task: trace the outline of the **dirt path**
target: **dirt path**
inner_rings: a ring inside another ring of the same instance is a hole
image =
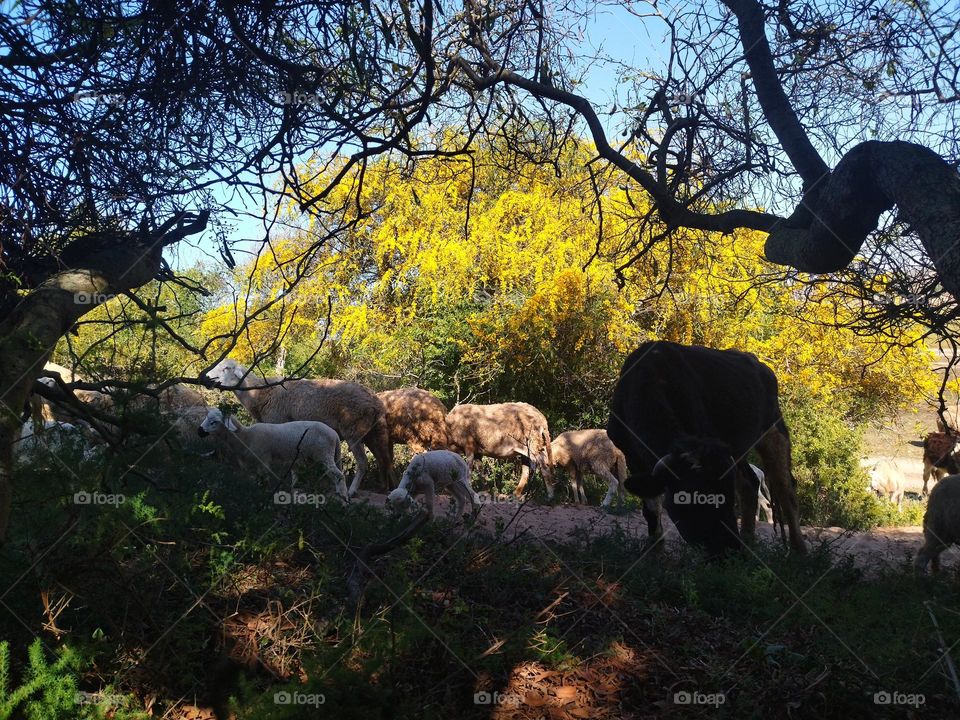
[[[505,527],[504,538],[509,541],[520,536],[558,541],[568,541],[609,534],[618,526],[628,536],[641,539],[647,537],[646,524],[639,512],[607,511],[595,506],[517,504],[511,497],[484,505],[477,519],[488,531],[495,532],[498,523]],[[862,567],[896,566],[914,556],[923,543],[922,530],[918,525],[894,528],[879,528],[865,532],[852,532],[836,527],[825,528],[803,527],[807,543],[827,542],[838,557],[853,556],[855,564]],[[385,495],[362,491],[354,502],[367,502],[378,507],[384,507]],[[682,542],[665,512],[664,523],[668,543],[677,544]],[[952,547],[941,556],[945,567],[956,564],[960,552]],[[446,496],[437,497],[437,515],[452,511],[452,504]],[[774,539],[773,525],[758,522],[758,532],[762,538]]]

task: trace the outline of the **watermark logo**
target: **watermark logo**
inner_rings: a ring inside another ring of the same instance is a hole
[[[474,705],[497,705],[507,707],[519,707],[521,704],[521,697],[514,693],[488,692],[479,692],[474,694]]]
[[[925,695],[918,693],[904,693],[897,691],[881,691],[874,694],[874,703],[877,705],[900,705],[918,708],[925,703]]]
[[[95,305],[104,303],[116,297],[115,295],[103,293],[81,291],[81,292],[74,293],[74,304],[81,305]]]
[[[72,98],[72,103],[87,104],[93,105],[96,104],[105,104],[114,107],[122,106],[125,102],[125,98],[122,94],[114,93],[103,93],[95,91],[80,91],[75,93]]]
[[[724,693],[706,693],[685,691],[674,693],[673,700],[675,704],[686,705],[705,705],[717,707],[725,703],[726,699]]]
[[[671,105],[692,105],[700,99],[700,94],[684,86],[680,91],[668,97],[667,100]]]
[[[273,99],[285,105],[293,105],[297,106],[306,105],[319,105],[321,101],[320,97],[314,93],[300,92],[294,92],[284,91],[275,95]]]
[[[73,499],[74,504],[79,505],[110,505],[117,506],[125,502],[125,496],[122,494],[108,494],[97,492],[80,491],[74,494]]]
[[[293,492],[281,491],[276,492],[273,497],[274,504],[281,505],[311,505],[317,507],[326,503],[325,495],[306,493],[294,490]]]
[[[77,691],[75,698],[76,705],[103,705],[113,707],[122,707],[125,700],[124,696],[106,694],[98,692]]]
[[[875,293],[872,299],[874,304],[889,306],[918,308],[925,307],[929,302],[929,298],[923,294],[905,294],[883,293]]]
[[[719,507],[725,503],[725,494],[704,493],[697,491],[692,492],[684,491],[679,491],[674,494],[673,500],[676,505],[709,505],[715,507]]]
[[[482,491],[477,493],[480,504],[517,504],[522,501],[512,494],[504,494],[493,492]]]
[[[273,697],[275,705],[301,705],[317,707],[325,703],[325,695],[320,693],[314,693],[310,694],[306,693],[285,691],[275,692]]]

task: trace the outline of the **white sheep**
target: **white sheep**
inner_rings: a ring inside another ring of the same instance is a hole
[[[348,497],[345,478],[340,468],[340,441],[336,432],[326,424],[316,421],[295,421],[283,423],[257,423],[245,427],[230,416],[225,416],[218,408],[210,408],[198,431],[201,436],[212,435],[220,442],[227,445],[234,458],[245,458],[274,472],[279,471],[285,473],[298,463],[304,461],[322,464],[327,472],[333,479],[336,492],[344,499]]]
[[[960,542],[960,475],[951,475],[941,480],[932,490],[924,516],[923,524],[924,544],[916,556],[915,567],[918,572],[925,572],[927,566],[930,562],[935,572],[940,570],[939,557],[943,550],[953,544]]]
[[[433,450],[416,455],[411,461],[403,474],[399,486],[388,495],[387,503],[403,507],[412,503],[415,495],[424,495],[428,516],[432,518],[434,514],[434,497],[438,489],[449,489],[455,500],[457,517],[461,517],[466,501],[470,502],[472,511],[481,502],[470,483],[468,466],[464,459],[454,452],[443,450]]]
[[[892,502],[897,502],[898,510],[902,510],[906,477],[904,472],[897,463],[891,460],[880,460],[869,469],[870,489],[880,497],[888,498]]]
[[[748,463],[750,469],[752,470],[758,481],[758,494],[757,517],[758,521],[762,512],[764,520],[769,523],[773,523],[773,516],[770,491],[765,479],[765,474],[763,470],[752,463]]]
[[[583,475],[589,471],[606,482],[609,488],[601,504],[608,507],[616,496],[623,497],[623,484],[627,476],[626,462],[622,452],[611,442],[605,429],[569,430],[560,434],[552,443],[552,456],[554,465],[565,470],[570,476],[574,502],[587,503],[585,490],[583,486]]]
[[[222,361],[207,373],[208,377],[218,382],[222,388],[232,390],[253,418],[259,422],[280,423],[291,421],[321,421],[338,433],[356,459],[356,471],[350,486],[350,495],[356,494],[368,466],[364,445],[370,449],[376,460],[384,489],[390,487],[394,481],[393,468],[393,456],[383,402],[366,388],[356,383],[331,379],[313,379],[283,380],[279,378],[261,378],[235,360],[229,358]]]
[[[40,456],[46,451],[57,452],[70,448],[83,450],[84,459],[90,459],[93,455],[93,450],[88,443],[82,428],[75,424],[54,420],[46,420],[39,422],[34,419],[28,419],[21,427],[19,437],[15,444],[15,457],[22,462]]]

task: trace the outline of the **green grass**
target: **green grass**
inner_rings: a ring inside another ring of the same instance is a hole
[[[49,663],[57,653],[71,652],[71,664],[62,670],[79,689],[91,692],[107,687],[126,698],[157,697],[154,717],[183,698],[201,705],[229,705],[239,718],[296,718],[314,709],[279,703],[285,691],[304,701],[325,701],[317,713],[339,718],[490,718],[491,706],[473,703],[476,692],[542,693],[548,708],[559,688],[575,688],[577,703],[594,717],[904,717],[904,707],[873,704],[875,692],[923,693],[922,717],[956,717],[957,702],[938,662],[939,645],[925,602],[930,602],[948,646],[960,639],[960,607],[955,570],[936,578],[915,578],[907,565],[867,576],[850,563],[833,564],[826,547],[814,547],[808,557],[787,556],[779,545],[757,545],[751,553],[711,565],[693,550],[646,556],[640,539],[621,531],[565,544],[507,540],[478,533],[465,535],[439,519],[409,543],[371,562],[372,575],[357,606],[353,606],[345,583],[359,546],[395,535],[406,521],[361,504],[276,508],[265,485],[203,459],[193,458],[132,474],[75,461],[67,468],[40,464],[20,470],[10,540],[0,551],[0,577],[21,580],[4,596],[0,614],[0,637],[10,642],[10,687],[18,687],[31,666],[27,651],[35,635],[43,638]],[[78,490],[123,493],[126,501],[116,506],[76,506],[71,499]],[[676,705],[674,692],[724,693],[723,705]],[[42,597],[66,602],[50,631]],[[224,633],[224,617],[235,623],[249,635]],[[57,717],[87,717],[78,710],[61,710]]]

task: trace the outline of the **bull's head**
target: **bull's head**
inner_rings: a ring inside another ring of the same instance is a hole
[[[740,544],[734,509],[735,495],[736,463],[729,447],[724,443],[713,439],[684,437],[677,440],[670,452],[659,460],[651,473],[654,483],[662,483],[666,489],[666,509],[681,535],[689,543],[704,546],[710,553],[719,553],[725,550],[738,548]]]

